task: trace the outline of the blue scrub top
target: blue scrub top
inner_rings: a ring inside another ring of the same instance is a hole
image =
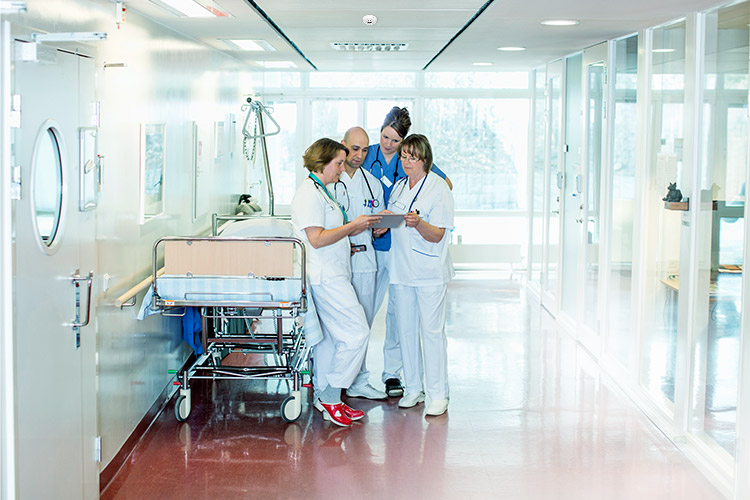
[[[387,207],[389,198],[392,190],[398,180],[405,178],[406,174],[403,170],[398,153],[394,155],[389,163],[386,162],[378,144],[369,146],[364,162],[361,167],[367,170],[374,176],[382,182],[385,206]],[[389,251],[391,244],[391,234],[389,230],[381,237],[375,239],[373,245],[376,250],[381,251]],[[445,180],[446,174],[442,171],[433,163],[431,170]],[[383,176],[390,181],[390,186],[383,182]]]

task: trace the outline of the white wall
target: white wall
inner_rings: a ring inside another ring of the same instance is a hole
[[[242,123],[242,96],[263,90],[240,84],[254,79],[248,68],[235,59],[172,32],[130,10],[119,30],[115,24],[113,3],[107,0],[27,0],[28,12],[8,16],[17,37],[31,31],[58,32],[106,31],[106,41],[92,42],[91,53],[96,56],[98,98],[101,104],[101,127],[99,133],[99,154],[104,155],[101,198],[96,213],[96,314],[98,366],[98,422],[103,448],[101,469],[110,462],[165,387],[172,385],[168,369],[180,368],[191,351],[182,341],[180,319],[153,316],[143,321],[136,320],[137,308],[117,309],[112,302],[151,272],[152,246],[160,236],[203,234],[210,230],[210,213],[230,213],[238,194],[246,191],[245,165],[238,136]],[[139,217],[140,124],[157,122],[166,123],[165,214],[141,225]],[[210,131],[208,143],[213,142],[214,122],[224,121],[224,155],[213,164],[205,186],[207,213],[193,221],[192,189],[193,123],[199,123]],[[227,119],[231,113],[239,123],[233,128]],[[105,63],[125,63],[125,67],[104,67]],[[229,130],[237,132],[230,147]],[[109,288],[105,290],[104,275],[109,275]],[[143,293],[137,295],[139,308]]]

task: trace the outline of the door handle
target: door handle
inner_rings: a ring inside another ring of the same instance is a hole
[[[79,281],[87,281],[87,302],[86,317],[85,321],[79,323],[74,320],[72,324],[72,328],[77,328],[84,327],[88,325],[90,321],[90,316],[91,296],[93,277],[93,271],[89,272],[88,276],[83,277],[79,275],[80,270],[76,270],[76,271],[71,277],[72,282],[76,287],[80,286]]]

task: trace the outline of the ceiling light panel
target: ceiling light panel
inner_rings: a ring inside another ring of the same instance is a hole
[[[149,0],[154,4],[180,17],[199,18],[224,17],[234,17],[211,0]]]
[[[235,50],[252,51],[276,51],[276,49],[264,40],[254,39],[219,39]]]
[[[295,68],[297,67],[295,63],[291,61],[257,61],[257,64],[267,69],[284,69]]]
[[[541,21],[541,25],[552,26],[571,26],[579,24],[578,20],[555,19],[551,20],[547,20]]]

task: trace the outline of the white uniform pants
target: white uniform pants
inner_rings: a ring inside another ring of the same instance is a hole
[[[430,400],[445,399],[449,397],[447,370],[447,339],[444,328],[446,309],[446,285],[423,287],[415,287],[400,285],[391,285],[390,289],[393,293],[396,306],[396,319],[400,336],[400,345],[402,350],[405,393],[411,394],[425,391]],[[424,370],[424,386],[421,378]]]
[[[320,285],[310,285],[312,295],[323,332],[323,340],[314,346],[313,353],[314,384],[317,395],[328,387],[339,388],[348,388],[358,374],[365,356],[369,334],[369,329],[364,312],[349,281],[342,279]]]
[[[401,352],[399,346],[399,336],[397,330],[397,324],[395,320],[395,306],[393,294],[389,291],[386,318],[385,338],[383,347],[384,367],[382,374],[382,381],[392,378],[398,378],[403,366],[401,356]],[[386,291],[390,289],[389,284],[389,274],[388,269],[389,251],[376,251],[377,268],[377,285],[374,311],[377,313],[383,303]]]
[[[376,290],[376,272],[369,272],[365,273],[353,273],[352,278],[352,284],[358,299],[364,311],[369,328],[371,329],[376,312],[375,308]],[[369,383],[369,371],[366,366],[366,353],[360,371],[351,385],[351,387],[361,387]],[[369,343],[369,334],[368,336],[368,345]]]

